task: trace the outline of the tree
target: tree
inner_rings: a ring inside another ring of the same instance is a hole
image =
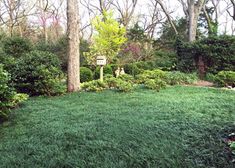
[[[67,13],[68,39],[68,85],[68,92],[72,92],[79,91],[80,89],[80,63],[79,44],[80,42],[79,37],[79,7],[78,0],[67,0]]]
[[[219,1],[216,1],[212,0],[212,3],[213,7],[209,7],[206,5],[205,4],[203,8],[203,12],[200,16],[202,17],[198,20],[202,19],[201,20],[204,22],[202,23],[206,22],[206,24],[205,28],[209,29],[208,30],[208,35],[211,36],[216,36],[218,33],[218,9]]]
[[[188,5],[189,21],[188,29],[189,31],[189,41],[191,42],[196,40],[196,38],[197,28],[199,15],[205,4],[205,0],[197,0],[199,1],[193,0],[189,0],[187,1]]]
[[[169,13],[166,9],[162,1],[163,0],[156,0],[159,4],[166,16],[168,21],[172,27],[176,35],[178,35],[178,32],[173,21],[172,21],[171,17]]]
[[[120,49],[123,44],[126,40],[126,31],[125,27],[121,26],[117,21],[112,18],[113,14],[110,12],[105,12],[104,11],[103,16],[99,16],[94,19],[92,24],[95,30],[96,30],[96,34],[93,37],[93,44],[92,44],[90,53],[87,53],[87,60],[88,58],[90,64],[94,64],[94,61],[98,55],[106,56],[106,57],[109,63],[110,62],[117,56]]]
[[[26,17],[30,15],[30,11],[33,9],[34,5],[34,3],[31,7],[31,3],[29,3],[25,0],[1,0],[0,3],[0,25],[4,25],[7,27],[9,35],[12,36],[14,35],[14,29],[16,26],[20,26],[21,23],[25,21]]]
[[[133,16],[138,0],[122,0],[121,4],[120,1],[112,1],[113,6],[116,8],[120,15],[120,20],[121,24],[122,24],[127,28]],[[122,4],[124,5],[121,5]]]
[[[231,1],[233,13],[230,12],[228,8],[227,10],[228,14],[232,17],[235,22],[235,0],[229,0]]]

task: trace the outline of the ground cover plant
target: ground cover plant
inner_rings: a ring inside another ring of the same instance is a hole
[[[144,168],[149,167],[218,167],[231,168],[235,166],[231,161],[226,152],[227,144],[223,142],[222,136],[228,127],[234,128],[235,112],[235,96],[234,91],[228,91],[219,89],[179,86],[173,86],[158,92],[145,89],[141,89],[128,93],[123,93],[111,91],[106,91],[98,93],[89,93],[85,92],[70,94],[59,97],[44,97],[32,98],[24,104],[22,108],[14,110],[10,120],[0,125],[0,167],[103,167],[101,168],[110,167],[140,167]],[[229,136],[229,131],[225,133]]]

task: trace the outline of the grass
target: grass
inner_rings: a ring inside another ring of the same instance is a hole
[[[60,167],[113,168],[136,168],[141,167],[145,168],[166,167],[173,167],[177,168],[184,167],[221,167],[225,168],[234,167],[235,165],[229,161],[225,151],[226,146],[222,141],[220,137],[226,129],[235,127],[235,92],[206,88],[175,86],[177,87],[170,87],[160,92],[151,91],[142,89],[128,94],[109,91],[98,93],[81,93],[69,94],[61,97],[47,98],[40,97],[31,99],[25,103],[22,107],[14,111],[11,120],[5,123],[0,126],[0,167],[17,167],[32,168],[51,167],[56,168]]]

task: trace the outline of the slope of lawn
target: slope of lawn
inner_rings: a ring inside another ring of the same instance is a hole
[[[235,92],[216,89],[176,86],[158,92],[141,89],[131,93],[119,93],[111,91],[107,91],[100,93],[81,93],[69,94],[61,97],[47,98],[32,98],[24,104],[21,108],[14,110],[10,121],[3,123],[0,127],[0,167],[16,167],[33,168],[50,167],[57,168],[61,167],[112,168],[136,168],[141,167],[145,168],[166,167],[173,167],[177,168],[184,167],[234,167],[235,165],[230,162],[225,150],[226,146],[221,140],[221,136],[225,130],[235,127]]]

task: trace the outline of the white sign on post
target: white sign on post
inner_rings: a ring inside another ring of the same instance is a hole
[[[104,56],[98,56],[97,59],[97,65],[103,66],[106,65],[107,61],[106,63],[106,57]]]

